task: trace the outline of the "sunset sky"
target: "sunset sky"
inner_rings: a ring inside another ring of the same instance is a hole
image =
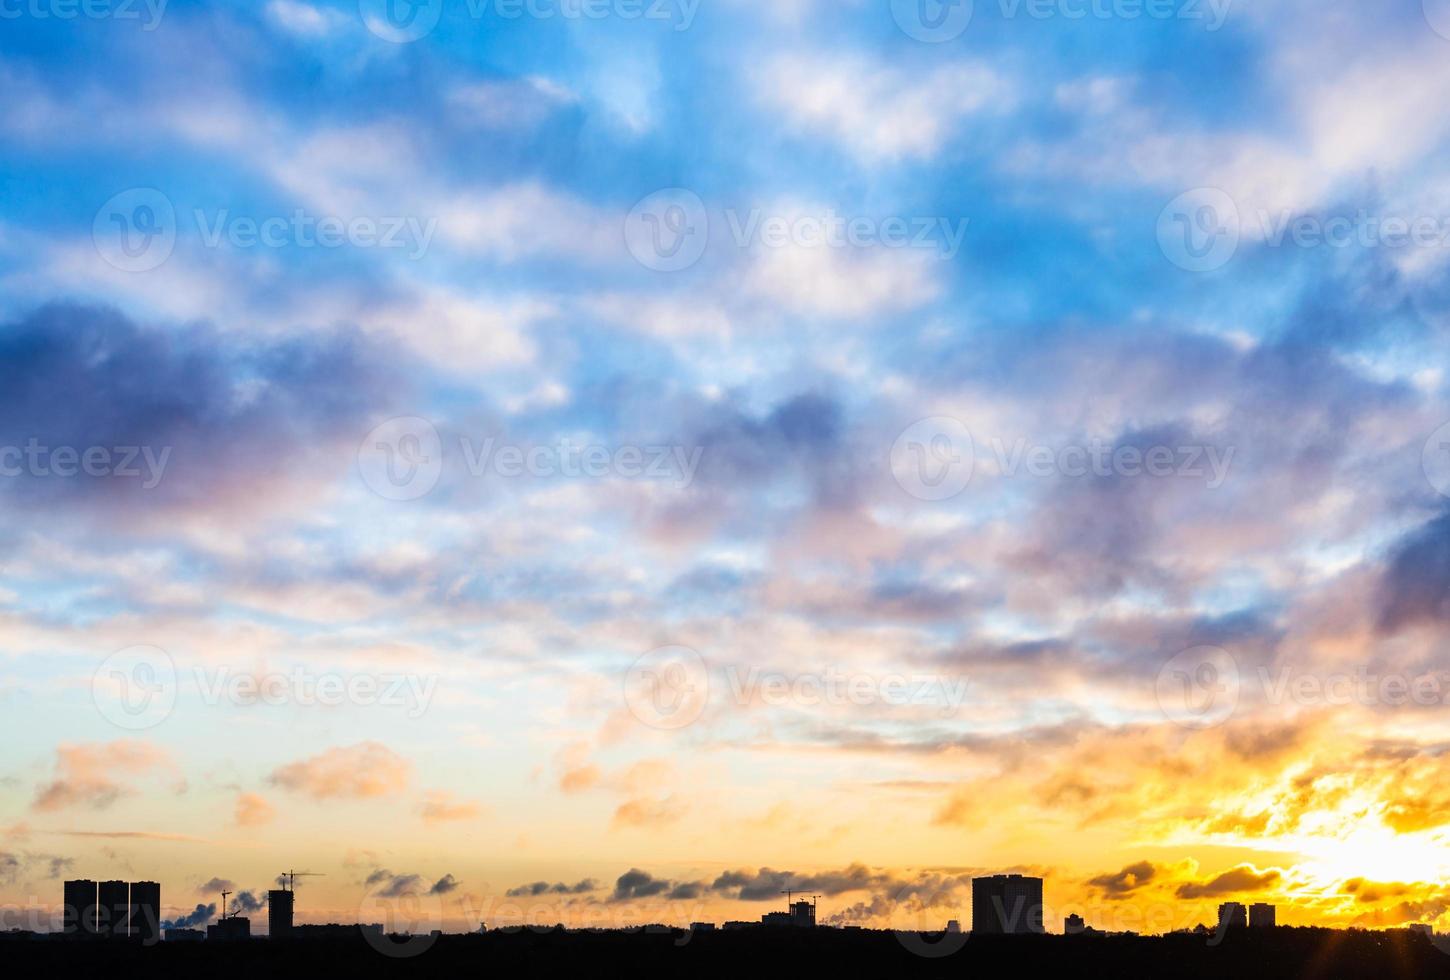
[[[971,877],[1010,870],[1045,876],[1049,932],[1071,911],[1104,928],[1159,932],[1211,921],[1219,901],[1274,901],[1282,924],[1450,923],[1450,148],[1450,2],[1281,0],[1114,2],[980,0],[921,21],[915,0],[588,0],[532,0],[433,0],[392,23],[382,0],[152,0],[67,19],[65,0],[0,0],[0,739],[0,930],[58,909],[64,877],[161,881],[165,919],[204,924],[223,887],[257,897],[287,868],[326,874],[298,881],[298,919],[473,928],[522,920],[597,925],[759,918],[790,888],[818,894],[821,920],[870,926],[968,924]]]

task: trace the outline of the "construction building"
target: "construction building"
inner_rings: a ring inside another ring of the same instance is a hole
[[[276,889],[268,891],[268,934],[271,939],[293,938],[295,893],[285,889]]]
[[[245,917],[233,915],[219,920],[206,928],[206,937],[208,942],[223,941],[244,941],[250,939],[250,919]]]
[[[1044,933],[1043,879],[1016,874],[974,878],[972,884],[972,933],[980,935],[1027,935]]]
[[[801,928],[814,928],[816,924],[816,904],[815,897],[794,901],[790,900],[791,892],[786,892],[788,903],[786,911],[776,911],[765,913],[762,917],[762,924],[768,926],[787,926]]]

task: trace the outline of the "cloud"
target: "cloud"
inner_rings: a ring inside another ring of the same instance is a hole
[[[628,800],[618,806],[614,814],[613,820],[614,826],[633,827],[657,827],[670,825],[682,819],[688,808],[682,801],[672,795],[661,799],[637,798]]]
[[[0,328],[0,446],[16,447],[29,456],[5,461],[20,470],[20,478],[5,480],[0,489],[14,505],[200,509],[225,506],[231,513],[290,503],[292,491],[310,490],[345,473],[347,456],[388,387],[383,384],[385,359],[380,347],[354,330],[321,331],[288,339],[239,339],[202,325],[173,329],[143,328],[110,308],[50,304]],[[90,449],[109,453],[82,466],[59,454],[62,449],[83,455]],[[333,464],[322,462],[333,448],[339,451]]]
[[[265,900],[260,890],[256,891],[243,890],[229,897],[229,912],[248,915],[260,912],[265,908]]]
[[[385,898],[400,898],[425,894],[430,895],[444,895],[455,891],[460,884],[452,874],[446,874],[429,885],[422,875],[414,873],[396,874],[386,869],[374,869],[365,879],[364,884],[371,894]]]
[[[610,900],[615,902],[655,897],[668,892],[674,885],[668,880],[654,878],[651,874],[637,868],[632,868],[617,879]]]
[[[272,822],[276,813],[275,808],[261,795],[253,793],[240,793],[236,801],[234,814],[236,825],[246,827],[263,826]]]
[[[162,923],[162,930],[185,929],[193,929],[202,927],[210,923],[217,913],[217,906],[214,902],[209,904],[197,904],[193,912]]]
[[[40,787],[32,804],[33,810],[51,812],[77,807],[105,810],[123,796],[135,791],[130,785],[119,780],[117,776],[135,776],[172,768],[172,761],[168,752],[148,742],[134,739],[123,739],[107,743],[64,744],[57,748],[54,780]]]
[[[455,800],[451,793],[443,791],[428,792],[419,808],[419,813],[425,823],[435,823],[470,820],[482,815],[482,807],[476,801],[462,800]]]
[[[572,885],[562,882],[556,882],[552,884],[546,881],[539,881],[511,888],[506,893],[506,897],[535,897],[549,894],[570,895],[584,894],[597,890],[600,886],[595,879],[587,878],[579,881]]]
[[[762,101],[805,134],[830,138],[867,163],[886,163],[909,159],[931,159],[951,137],[959,120],[1004,105],[1011,93],[1005,81],[995,70],[981,63],[960,62],[925,71],[904,71],[859,57],[792,53],[767,62],[757,77],[757,90]]]
[[[301,0],[269,0],[266,7],[267,16],[285,31],[303,38],[313,39],[328,36],[346,19],[335,11],[316,7]]]
[[[1110,896],[1120,896],[1129,894],[1149,884],[1154,878],[1158,869],[1149,861],[1143,861],[1128,866],[1116,873],[1100,875],[1089,880],[1088,884]]]
[[[1450,621],[1450,513],[1446,513],[1409,533],[1396,544],[1379,586],[1378,609],[1378,627],[1382,633],[1392,634],[1416,624],[1442,624]]]
[[[1180,898],[1212,898],[1243,893],[1263,891],[1279,883],[1283,876],[1279,869],[1269,869],[1262,872],[1250,865],[1241,865],[1204,882],[1187,882],[1177,886],[1176,893]]]
[[[411,777],[412,765],[381,743],[369,741],[346,747],[332,748],[316,756],[286,765],[274,771],[269,778],[272,783],[292,791],[304,793],[315,799],[367,799],[399,795],[406,789]]]

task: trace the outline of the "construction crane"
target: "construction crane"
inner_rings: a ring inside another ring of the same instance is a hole
[[[221,919],[225,921],[228,917],[227,908],[229,895],[233,892],[224,890],[221,893],[223,899],[222,906],[222,912]]]
[[[298,877],[311,876],[326,876],[325,873],[302,872],[288,871],[279,875],[279,879],[285,891],[295,891],[295,879]]]

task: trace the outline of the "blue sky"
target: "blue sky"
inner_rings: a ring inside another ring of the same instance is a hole
[[[1267,677],[1440,676],[1446,616],[1446,352],[1450,10],[1435,0],[1362,5],[976,0],[962,29],[921,41],[923,12],[961,18],[962,6],[847,0],[543,3],[510,19],[506,0],[419,5],[420,37],[395,34],[371,3],[318,0],[102,5],[71,19],[65,0],[0,1],[0,340],[0,577],[0,692],[6,697],[0,892],[46,897],[51,858],[172,871],[167,904],[185,911],[216,876],[256,886],[300,850],[334,867],[318,899],[345,917],[380,869],[463,883],[436,896],[448,921],[475,921],[490,898],[534,880],[604,883],[557,899],[590,909],[665,898],[749,904],[727,871],[814,876],[845,921],[894,922],[907,909],[951,918],[963,868],[1035,867],[1057,883],[1057,904],[1264,893],[1284,904],[1281,920],[1389,924],[1444,916],[1442,794],[1444,725],[1430,706],[1286,696]],[[1194,681],[1233,663],[1236,704],[1227,717],[1184,719],[1162,699],[1186,652]],[[138,662],[175,671],[163,716],[129,728],[105,709]],[[641,717],[634,684],[684,676],[704,681],[688,725]],[[1369,895],[1327,844],[1346,840],[1417,876]],[[320,677],[412,679],[400,702],[363,694],[326,706],[306,693]],[[235,677],[286,678],[276,704],[212,686]],[[607,887],[632,867],[671,884],[632,898]],[[834,677],[867,693],[835,700],[810,694]],[[1145,860],[1152,871],[1126,891],[1112,873]],[[890,901],[925,874],[937,898]],[[96,450],[94,474],[53,454]],[[409,832],[376,840],[379,820]]]

